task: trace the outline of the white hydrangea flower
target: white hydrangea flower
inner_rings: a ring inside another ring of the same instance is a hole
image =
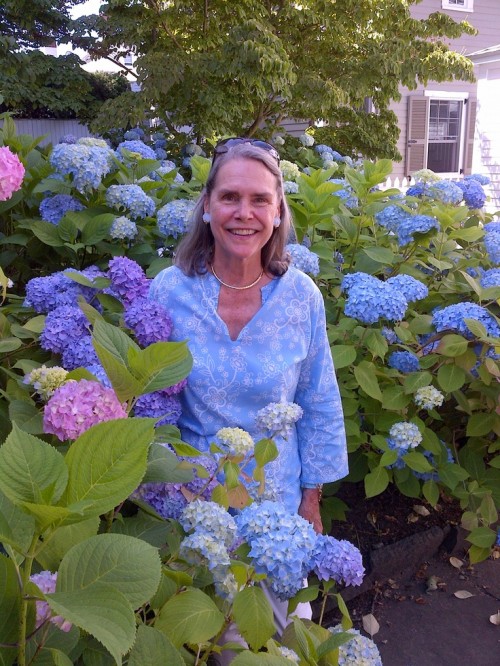
[[[279,165],[283,175],[283,179],[286,181],[296,181],[300,175],[300,170],[297,164],[294,163],[287,160],[281,160]]]
[[[57,366],[47,368],[44,364],[40,367],[34,369],[23,378],[23,383],[32,385],[39,396],[42,400],[47,400],[54,394],[55,390],[65,383],[68,371],[61,367]]]
[[[418,389],[415,394],[414,401],[417,406],[427,410],[429,410],[442,405],[444,400],[444,395],[439,390],[432,386],[427,386]]]
[[[303,414],[303,410],[299,405],[283,401],[281,402],[271,403],[259,411],[256,418],[256,424],[259,429],[270,432],[272,436],[279,436],[287,440],[292,430],[293,424],[301,418]]]
[[[231,455],[246,455],[252,452],[255,445],[253,440],[249,433],[240,428],[223,428],[216,433],[216,436],[222,445],[227,447]]]
[[[315,142],[314,137],[306,133],[303,133],[303,134],[299,136],[299,140],[302,144],[303,146],[307,147],[311,147],[313,146]]]

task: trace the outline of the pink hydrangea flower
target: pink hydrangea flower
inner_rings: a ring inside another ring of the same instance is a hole
[[[75,439],[95,424],[109,420],[127,417],[125,403],[121,404],[113,390],[105,387],[99,382],[82,379],[78,381],[69,381],[56,390],[44,408],[43,426],[44,432],[56,435],[62,441],[69,439]]]
[[[12,153],[10,149],[6,147],[0,147],[0,201],[5,201],[11,198],[12,194],[16,191],[20,189],[25,173],[25,169],[23,165],[16,154]]]
[[[60,616],[56,616],[52,617],[52,612],[47,602],[38,600],[36,602],[36,629],[48,620],[60,628],[64,632],[70,631],[72,624]],[[57,573],[53,573],[49,571],[44,571],[30,576],[30,580],[37,585],[40,590],[45,594],[49,594],[55,592],[57,579]]]

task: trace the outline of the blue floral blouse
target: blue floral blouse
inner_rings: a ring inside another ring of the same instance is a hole
[[[276,439],[280,457],[266,466],[266,480],[277,490],[290,511],[297,511],[301,497],[301,486],[310,487],[342,478],[348,473],[346,444],[342,408],[327,337],[323,297],[309,276],[291,266],[282,277],[276,278],[262,288],[262,307],[241,331],[236,340],[231,340],[226,324],[217,313],[220,285],[211,273],[190,278],[175,266],[159,273],[151,284],[150,298],[158,301],[168,309],[173,321],[172,341],[187,340],[194,362],[186,388],[180,396],[183,410],[178,424],[184,440],[202,451],[206,451],[222,427],[238,427],[247,431],[257,440],[269,434],[256,431],[255,419],[257,412],[271,402],[289,401],[299,404],[304,412],[288,439]]]

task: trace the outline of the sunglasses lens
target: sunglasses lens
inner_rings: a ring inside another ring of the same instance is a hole
[[[249,139],[237,137],[222,140],[214,147],[214,158],[221,154],[228,152],[229,149],[235,146],[247,143],[266,151],[272,155],[275,160],[279,162],[280,159],[277,150],[271,145],[264,141],[255,139]]]

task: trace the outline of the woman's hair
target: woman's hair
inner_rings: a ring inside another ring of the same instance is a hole
[[[210,224],[203,222],[204,205],[206,200],[211,194],[214,188],[219,171],[223,165],[234,159],[252,159],[262,163],[275,177],[278,197],[281,201],[280,212],[281,225],[273,229],[272,236],[262,249],[262,267],[266,272],[276,276],[282,275],[287,271],[290,260],[285,251],[285,246],[288,240],[292,224],[291,214],[284,194],[281,170],[275,158],[268,152],[249,143],[242,143],[230,148],[227,152],[217,155],[212,162],[212,166],[205,186],[200,195],[193,212],[189,230],[177,248],[174,263],[187,275],[204,274],[213,260],[215,243]]]

